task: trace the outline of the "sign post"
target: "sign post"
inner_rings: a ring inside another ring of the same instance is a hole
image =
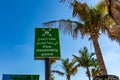
[[[50,57],[52,59],[59,59],[60,57],[60,49],[59,40],[58,29],[56,28],[35,28],[35,42],[34,55],[34,59],[37,60],[45,60],[45,80],[50,80],[50,59],[49,61]]]
[[[50,63],[50,59],[49,58],[45,58],[45,80],[50,80],[50,70],[51,68]]]

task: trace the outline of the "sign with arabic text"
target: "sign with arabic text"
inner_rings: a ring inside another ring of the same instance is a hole
[[[52,58],[59,58],[60,56],[60,49],[59,40],[58,29],[56,28],[35,28],[35,41],[34,56],[35,59]]]

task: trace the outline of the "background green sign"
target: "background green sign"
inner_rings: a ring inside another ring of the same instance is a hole
[[[15,74],[3,74],[2,80],[39,80],[39,75],[27,75]]]
[[[59,58],[60,56],[60,49],[59,40],[58,29],[56,28],[35,28],[35,41],[34,56],[35,59],[52,58]]]

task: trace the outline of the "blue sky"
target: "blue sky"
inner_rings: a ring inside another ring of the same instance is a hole
[[[39,74],[40,76],[40,80],[44,80],[44,61],[42,60],[34,60],[34,29],[37,27],[42,27],[41,23],[46,22],[51,20],[66,19],[73,19],[71,13],[72,10],[65,4],[61,4],[60,5],[59,0],[51,0],[53,1],[47,0],[11,0],[13,1],[7,0],[0,0],[0,78],[2,78],[2,74]],[[110,74],[114,74],[120,76],[120,63],[119,65],[120,57],[120,49],[119,44],[114,41],[113,42],[103,35],[101,35],[99,39],[100,45],[108,72]],[[78,55],[78,50],[86,46],[88,47],[90,52],[93,52],[94,50],[91,42],[88,41],[88,37],[83,40],[79,36],[77,40],[73,40],[71,37],[60,33],[60,37],[61,57],[64,58],[72,58],[72,54]],[[85,70],[80,68],[78,74],[70,80],[82,80],[87,79],[85,74]],[[89,4],[89,5],[93,5],[99,0],[80,0],[78,1],[90,3]],[[56,76],[55,80],[65,80],[65,77],[63,77],[56,75]],[[58,65],[55,65],[51,68],[56,69],[60,67],[55,67]]]

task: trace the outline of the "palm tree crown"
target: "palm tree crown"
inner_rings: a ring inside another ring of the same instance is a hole
[[[77,56],[73,55],[74,58],[77,63],[78,61],[78,63],[81,67],[86,68],[86,73],[89,79],[90,80],[91,80],[91,76],[90,67],[93,67],[94,65],[97,61],[94,57],[95,53],[90,53],[92,54],[89,53],[87,48],[85,46],[84,49],[80,50],[79,51],[79,56]]]
[[[66,75],[66,80],[70,80],[71,75],[75,75],[77,73],[77,69],[79,65],[75,65],[75,61],[71,61],[71,63],[68,58],[64,59],[61,59],[61,66],[64,71],[65,72],[62,72],[58,70],[52,70],[53,73],[57,73],[63,76],[64,75]]]

